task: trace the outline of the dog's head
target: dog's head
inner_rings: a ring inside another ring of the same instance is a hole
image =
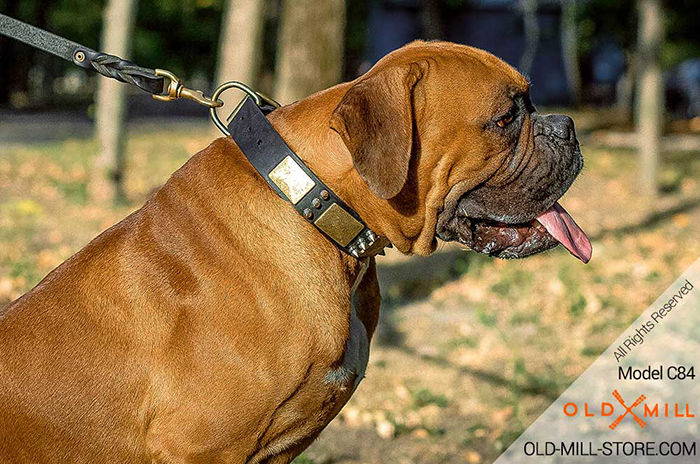
[[[441,42],[417,42],[391,53],[350,87],[333,113],[330,125],[341,137],[352,156],[354,167],[375,196],[385,200],[403,219],[402,233],[413,240],[409,251],[421,252],[421,242],[433,251],[436,237],[446,241],[457,240],[476,251],[503,258],[519,258],[549,249],[560,243],[586,263],[591,255],[590,242],[557,201],[571,185],[582,168],[583,162],[571,118],[561,115],[540,116],[530,102],[528,81],[512,67],[487,52],[469,47]]]

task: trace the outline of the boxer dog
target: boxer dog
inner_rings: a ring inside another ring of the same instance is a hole
[[[307,447],[344,406],[365,372],[369,341],[377,325],[380,297],[373,257],[354,295],[350,291],[361,269],[361,261],[339,250],[264,182],[230,138],[221,138],[193,157],[137,211],[100,235],[0,314],[0,464],[115,463],[211,464],[288,463]],[[475,251],[506,259],[528,256],[561,244],[585,263],[591,257],[591,247],[583,232],[557,202],[581,171],[582,159],[570,117],[538,115],[529,99],[528,81],[510,66],[485,51],[442,42],[417,42],[389,54],[365,75],[274,111],[268,119],[307,165],[376,232],[405,254],[429,255],[439,239],[459,241]]]

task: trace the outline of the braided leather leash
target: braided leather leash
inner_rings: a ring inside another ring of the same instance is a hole
[[[22,42],[26,44],[64,59],[73,63],[78,66],[95,71],[102,75],[134,86],[153,95],[157,100],[170,101],[179,98],[187,98],[210,108],[222,106],[223,102],[205,97],[202,92],[189,89],[183,86],[179,78],[169,71],[141,67],[132,62],[113,55],[99,52],[51,33],[2,14],[0,14],[0,34]]]

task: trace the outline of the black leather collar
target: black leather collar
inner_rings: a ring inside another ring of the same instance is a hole
[[[386,237],[379,236],[369,229],[356,212],[346,204],[305,165],[301,159],[293,152],[266,118],[266,114],[272,111],[273,107],[260,107],[248,96],[228,125],[228,129],[233,139],[254,168],[279,196],[293,205],[297,212],[316,228],[339,249],[357,258],[362,258],[384,253],[384,248],[391,245]]]

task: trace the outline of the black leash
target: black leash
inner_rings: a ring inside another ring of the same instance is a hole
[[[134,86],[153,95],[154,98],[165,101],[170,101],[179,98],[187,98],[210,108],[222,106],[223,102],[206,98],[202,92],[189,89],[183,86],[179,78],[169,71],[140,67],[132,62],[116,56],[99,52],[51,33],[2,14],[0,14],[0,34],[16,40],[69,61],[78,66],[95,71],[102,75]],[[166,79],[170,80],[166,88]]]

